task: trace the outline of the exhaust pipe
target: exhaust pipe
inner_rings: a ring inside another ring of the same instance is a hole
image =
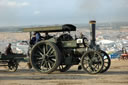
[[[95,40],[96,42],[96,35],[95,37],[96,33],[96,30],[95,32],[96,28],[96,22],[97,21],[93,20],[89,22],[90,26],[90,41],[91,39],[90,45],[92,48],[96,46]]]

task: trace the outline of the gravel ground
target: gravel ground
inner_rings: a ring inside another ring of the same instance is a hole
[[[16,72],[8,72],[6,67],[0,67],[0,85],[45,85],[43,84],[48,85],[94,85],[92,84],[99,85],[128,85],[128,60],[112,60],[112,63],[110,68],[107,72],[100,74],[92,75],[85,72],[83,70],[79,71],[77,70],[77,66],[73,66],[69,71],[63,73],[59,72],[55,72],[51,74],[41,74],[35,71],[34,70],[34,69],[29,70],[26,64],[27,63],[20,63],[19,68]]]

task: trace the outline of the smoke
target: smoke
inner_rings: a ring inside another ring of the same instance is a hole
[[[121,20],[125,19],[123,18],[128,19],[127,16],[128,18],[128,9],[127,11],[128,7],[128,0],[79,0],[79,7],[78,11],[79,15],[84,16],[82,15],[88,16],[89,19],[105,20],[110,20],[108,21],[112,20],[111,21],[115,20],[119,20],[123,19]]]
[[[103,0],[80,0],[80,10],[83,11],[83,10],[89,12],[94,13],[92,12],[96,12],[97,9],[101,7],[101,1]]]
[[[97,10],[103,10],[101,9],[108,10],[115,9],[120,10],[116,8],[128,8],[128,0],[79,0],[79,9],[82,11],[95,12],[99,11]],[[107,9],[104,9],[105,8]],[[112,9],[109,9],[110,8]]]

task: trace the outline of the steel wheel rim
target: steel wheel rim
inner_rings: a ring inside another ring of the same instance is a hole
[[[103,59],[99,54],[98,52],[91,51],[87,53],[82,57],[82,68],[89,73],[95,74],[100,72],[102,70],[103,66]]]
[[[102,58],[103,56],[104,62],[103,70],[100,72],[102,73],[108,70],[111,64],[111,61],[109,55],[105,52],[101,50],[101,53],[100,51]]]
[[[43,42],[44,43],[39,43],[38,46],[35,47],[33,51],[34,53],[31,54],[31,58],[32,64],[33,65],[35,69],[39,69],[37,71],[44,73],[45,71],[47,73],[48,72],[55,66],[58,59],[56,58],[58,57],[57,52],[51,44]]]

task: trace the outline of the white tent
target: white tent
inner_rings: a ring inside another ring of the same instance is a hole
[[[110,44],[115,42],[111,40],[110,40],[101,40],[96,43],[98,44]]]

